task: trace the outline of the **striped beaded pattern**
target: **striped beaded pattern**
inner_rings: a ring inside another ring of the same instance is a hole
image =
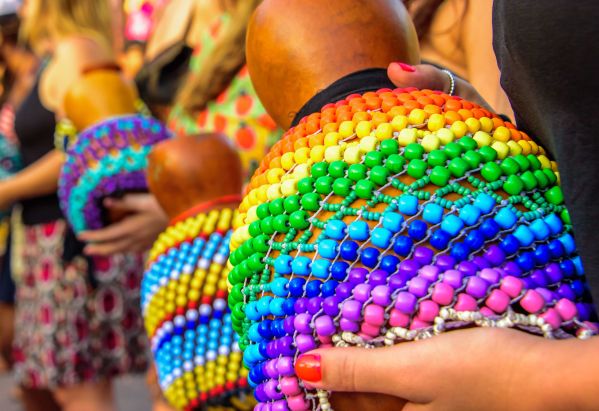
[[[197,215],[172,225],[159,236],[151,252],[142,284],[142,308],[146,329],[150,339],[160,385],[168,401],[179,410],[190,410],[213,406],[226,406],[231,409],[250,409],[252,401],[247,382],[247,372],[242,365],[242,355],[239,349],[237,336],[233,331],[230,311],[227,306],[227,264],[234,211],[226,209]]]
[[[256,411],[330,409],[326,394],[307,391],[294,375],[293,364],[298,355],[318,347],[335,345],[377,347],[432,336],[445,330],[468,325],[514,327],[551,337],[588,337],[596,331],[583,274],[559,182],[556,164],[548,159],[542,147],[512,125],[473,103],[434,91],[398,88],[351,96],[303,119],[272,149],[253,178],[242,203],[232,240],[229,304],[232,310],[232,325],[239,334],[250,383],[255,389]]]
[[[145,172],[147,165],[147,156],[153,145],[170,137],[169,131],[158,120],[139,115],[132,115],[110,119],[85,130],[78,135],[76,140],[70,143],[66,149],[66,160],[60,175],[58,192],[61,208],[76,233],[89,229],[97,229],[103,226],[103,219],[101,201],[106,197],[118,195],[124,192],[147,191]]]

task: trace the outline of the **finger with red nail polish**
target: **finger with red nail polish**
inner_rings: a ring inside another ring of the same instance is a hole
[[[300,356],[296,362],[295,367],[296,375],[301,379],[307,382],[312,383],[316,383],[322,381],[321,359],[320,355],[314,354],[305,354]]]

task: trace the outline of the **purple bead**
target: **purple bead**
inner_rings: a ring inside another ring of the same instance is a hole
[[[466,290],[467,293],[472,296],[479,299],[485,297],[488,289],[489,285],[485,280],[479,277],[473,276],[468,279]]]
[[[378,285],[373,289],[371,294],[373,299],[374,303],[383,307],[386,307],[392,303],[390,298],[391,294],[391,290],[389,286],[383,285]]]
[[[582,321],[588,321],[590,318],[592,313],[592,309],[591,307],[590,309],[588,304],[581,303],[577,303],[576,306],[578,314],[578,319]]]
[[[343,318],[342,318],[339,323],[341,330],[344,331],[356,333],[360,330],[359,324],[356,322]]]
[[[265,389],[264,388],[265,384],[260,384],[255,388],[254,393],[255,398],[260,402],[265,403],[269,401],[270,400],[269,396],[265,393]]]
[[[522,271],[518,265],[518,264],[513,261],[509,261],[503,266],[503,270],[507,273],[506,274],[514,277],[519,278],[522,276]]]
[[[344,318],[353,321],[360,321],[361,317],[362,303],[358,301],[354,300],[347,300],[342,305],[342,314]]]
[[[317,313],[321,310],[323,300],[322,297],[313,297],[308,300],[307,307],[308,312],[313,315]]]
[[[335,294],[340,300],[344,300],[348,298],[352,295],[352,292],[354,285],[349,283],[340,283],[335,290]]]
[[[445,271],[454,268],[456,263],[455,264],[455,259],[449,255],[441,255],[436,258],[435,264],[439,267],[441,271]]]
[[[411,259],[406,259],[399,264],[399,271],[398,269],[399,274],[403,274],[403,275],[407,276],[408,279],[410,279],[417,275],[420,265],[415,261]]]
[[[460,271],[451,269],[453,270],[447,270],[447,271],[443,273],[443,282],[449,285],[453,288],[455,289],[459,289],[462,287],[464,274]]]
[[[574,292],[570,286],[566,284],[561,284],[557,290],[557,294],[561,296],[563,298],[573,301],[577,298]]]
[[[434,256],[434,254],[433,250],[423,246],[418,246],[420,247],[415,248],[412,258],[418,263],[422,266],[422,265],[426,265],[431,263]]]
[[[353,284],[359,284],[364,283],[368,274],[368,270],[364,268],[355,268],[351,269],[348,277],[348,281]]]
[[[309,351],[313,350],[318,347],[317,346],[315,341],[312,335],[300,334],[298,335],[297,335],[295,340],[296,346],[299,352],[301,353],[305,353]]]
[[[421,277],[416,277],[409,281],[409,292],[417,297],[425,297],[428,293],[428,289],[430,285],[429,281]]]
[[[484,258],[488,260],[493,266],[500,266],[504,262],[506,258],[505,253],[498,245],[495,244],[490,246],[484,254]]]
[[[273,359],[278,357],[279,355],[279,350],[278,348],[279,344],[277,340],[275,340],[268,343],[267,342],[266,349],[266,353],[269,358]]]
[[[405,286],[407,282],[407,281],[404,275],[399,274],[395,274],[389,277],[389,286],[392,290],[396,290],[401,288]]]
[[[415,310],[417,302],[417,298],[412,294],[408,292],[401,292],[396,295],[395,301],[395,308],[401,312],[405,314],[412,314]]]
[[[327,315],[323,315],[315,319],[314,323],[317,335],[322,336],[331,336],[335,334],[336,328],[332,317]]]
[[[299,298],[295,301],[294,308],[296,313],[303,313],[307,312],[307,299],[305,298]]]
[[[479,276],[481,278],[491,284],[497,284],[499,283],[500,275],[498,271],[494,269],[490,268],[485,268],[480,271]]]
[[[270,380],[264,384],[264,393],[272,400],[278,400],[284,397],[282,393],[278,391],[278,381],[274,380]]]
[[[294,325],[295,329],[299,332],[305,334],[310,334],[312,333],[312,329],[310,324],[311,322],[312,317],[310,314],[306,313],[302,313],[295,316]]]
[[[340,310],[339,305],[341,300],[337,297],[336,296],[332,296],[324,299],[323,304],[323,309],[326,314],[330,316],[335,317],[339,314]]]
[[[368,277],[368,283],[373,287],[386,284],[387,282],[388,273],[387,272],[383,270],[378,269],[373,271],[372,271]]]
[[[545,273],[547,276],[549,280],[550,284],[556,284],[562,281],[563,277],[562,271],[558,264],[556,263],[550,263],[545,269]]]
[[[554,293],[549,290],[548,289],[539,287],[535,289],[543,298],[547,303],[550,303],[555,300],[555,296]]]
[[[283,355],[288,356],[294,355],[295,352],[293,342],[293,338],[290,336],[286,336],[281,338],[277,341],[278,345],[277,350],[279,351],[279,355]]]
[[[295,373],[293,361],[293,357],[289,356],[285,356],[287,357],[282,357],[278,359],[276,364],[277,372],[282,376],[291,376],[295,375]]]
[[[535,270],[531,273],[530,278],[534,283],[536,286],[541,287],[545,287],[549,285],[549,283],[548,279],[545,274],[544,271],[538,269],[536,270]]]
[[[278,378],[279,374],[277,370],[277,361],[276,359],[272,359],[267,362],[264,367],[264,371],[266,375],[270,378]]]
[[[465,277],[475,276],[478,271],[478,267],[473,263],[468,261],[463,261],[458,264],[457,269],[458,270],[463,273]]]
[[[535,281],[530,277],[524,277],[526,278],[522,278],[522,279],[524,283],[524,287],[527,289],[532,289],[536,287],[537,286]]]
[[[492,266],[491,265],[488,260],[481,256],[477,256],[472,259],[472,262],[477,266],[479,270],[481,270],[485,268],[489,268]]]
[[[421,267],[419,271],[419,277],[425,278],[427,280],[431,282],[433,282],[437,280],[439,276],[441,271],[439,267],[434,265],[426,265],[422,267]]]
[[[285,400],[282,400],[272,403],[272,411],[289,411],[289,409]]]
[[[290,317],[286,317],[283,321],[283,327],[286,333],[289,334],[293,334],[294,330],[295,332],[294,322],[295,316],[288,316]]]
[[[353,291],[353,295],[355,299],[356,300],[362,303],[366,302],[370,297],[370,293],[372,288],[369,284],[357,284]]]

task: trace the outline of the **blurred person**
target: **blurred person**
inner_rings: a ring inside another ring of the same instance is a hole
[[[16,320],[22,325],[17,328],[15,338],[15,369],[19,383],[25,388],[24,401],[27,410],[50,409],[31,393],[39,389],[51,389],[62,410],[106,411],[114,409],[112,378],[131,372],[143,372],[147,366],[146,341],[143,334],[139,310],[140,255],[113,255],[102,258],[88,258],[83,255],[84,244],[78,241],[67,225],[61,212],[56,193],[58,176],[64,159],[62,152],[54,149],[54,131],[57,119],[67,115],[63,102],[70,88],[88,72],[116,66],[112,40],[112,26],[108,4],[104,1],[26,0],[21,11],[23,21],[22,34],[44,60],[31,93],[26,97],[16,115],[16,131],[21,143],[21,152],[25,169],[10,179],[0,183],[0,205],[4,209],[14,203],[22,204],[26,246],[20,256],[24,265],[24,276],[17,284]]]

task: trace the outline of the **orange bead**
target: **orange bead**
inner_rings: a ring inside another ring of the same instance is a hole
[[[308,146],[311,148],[318,145],[322,145],[324,140],[324,135],[323,133],[319,133],[313,135],[308,138]]]
[[[349,112],[341,112],[343,113],[338,113],[337,117],[337,121],[340,123],[345,122],[343,121],[348,121],[352,120],[353,116],[353,113]]]
[[[331,132],[334,132],[338,130],[338,128],[339,124],[335,122],[329,122],[331,123],[324,124],[322,127],[322,134],[325,135]]]
[[[371,119],[371,115],[368,112],[364,111],[359,111],[361,112],[357,112],[353,115],[352,119],[356,124],[361,121],[367,121]]]
[[[370,98],[377,98],[379,97],[377,93],[374,91],[369,91],[365,93],[361,96],[366,100]]]
[[[281,157],[279,156],[277,156],[269,162],[269,167],[270,169],[275,168],[282,168],[281,163]]]
[[[450,111],[456,111],[456,112],[462,108],[462,105],[460,101],[454,99],[450,99],[446,101],[445,106],[445,110]]]
[[[446,101],[443,97],[437,94],[432,94],[432,92],[429,96],[433,101],[435,105],[436,105],[440,107],[444,105]]]
[[[399,116],[403,116],[407,115],[407,109],[404,107],[400,105],[397,105],[390,109],[387,113],[390,118],[393,118],[399,115]]]
[[[413,100],[413,98],[411,94],[407,93],[403,92],[405,93],[400,93],[397,97],[400,102],[404,103],[407,101]]]
[[[397,98],[393,97],[388,97],[384,98],[381,104],[381,108],[383,112],[387,113],[388,112],[395,106],[397,106],[399,102]]]
[[[479,119],[483,117],[486,117],[485,112],[479,108],[473,108],[471,111],[474,118]]]
[[[294,150],[294,144],[295,142],[291,140],[288,140],[283,143],[282,149],[284,153],[290,152]],[[299,141],[299,138],[298,139]]]
[[[423,107],[427,105],[433,104],[433,100],[429,97],[425,95],[422,96],[417,98],[418,103],[420,103]]]
[[[305,137],[300,139],[296,140],[293,146],[293,150],[296,151],[304,147],[308,147],[309,140],[310,139]]]
[[[446,121],[446,123],[450,125],[454,123],[456,121],[461,121],[462,119],[460,115],[457,112],[453,111],[448,111],[444,114]]]
[[[492,120],[494,124],[494,128],[501,127],[499,126],[504,126],[504,122],[501,118],[495,117],[493,117]]]
[[[405,101],[403,105],[408,111],[412,111],[414,109],[418,109],[422,108],[420,104],[415,100],[407,100],[409,101]]]
[[[375,110],[380,109],[382,101],[382,99],[375,95],[375,96],[367,98],[366,99],[366,105],[369,110]]]
[[[458,109],[458,114],[461,116],[462,120],[465,120],[473,117],[473,115],[472,111],[468,109],[463,108],[459,110]]]
[[[516,129],[515,128],[511,128],[507,127],[510,129],[511,137],[514,141],[518,141],[522,139],[521,133]],[[512,123],[506,123],[506,127],[507,125]]]
[[[430,115],[431,114],[439,114],[443,111],[442,110],[439,106],[432,104],[428,104],[422,109]]]
[[[474,108],[474,104],[468,101],[462,100],[462,105],[463,109],[470,110]]]
[[[386,113],[382,112],[375,112],[371,114],[372,118],[372,122],[373,128],[376,128],[379,124],[389,122],[389,117]]]

